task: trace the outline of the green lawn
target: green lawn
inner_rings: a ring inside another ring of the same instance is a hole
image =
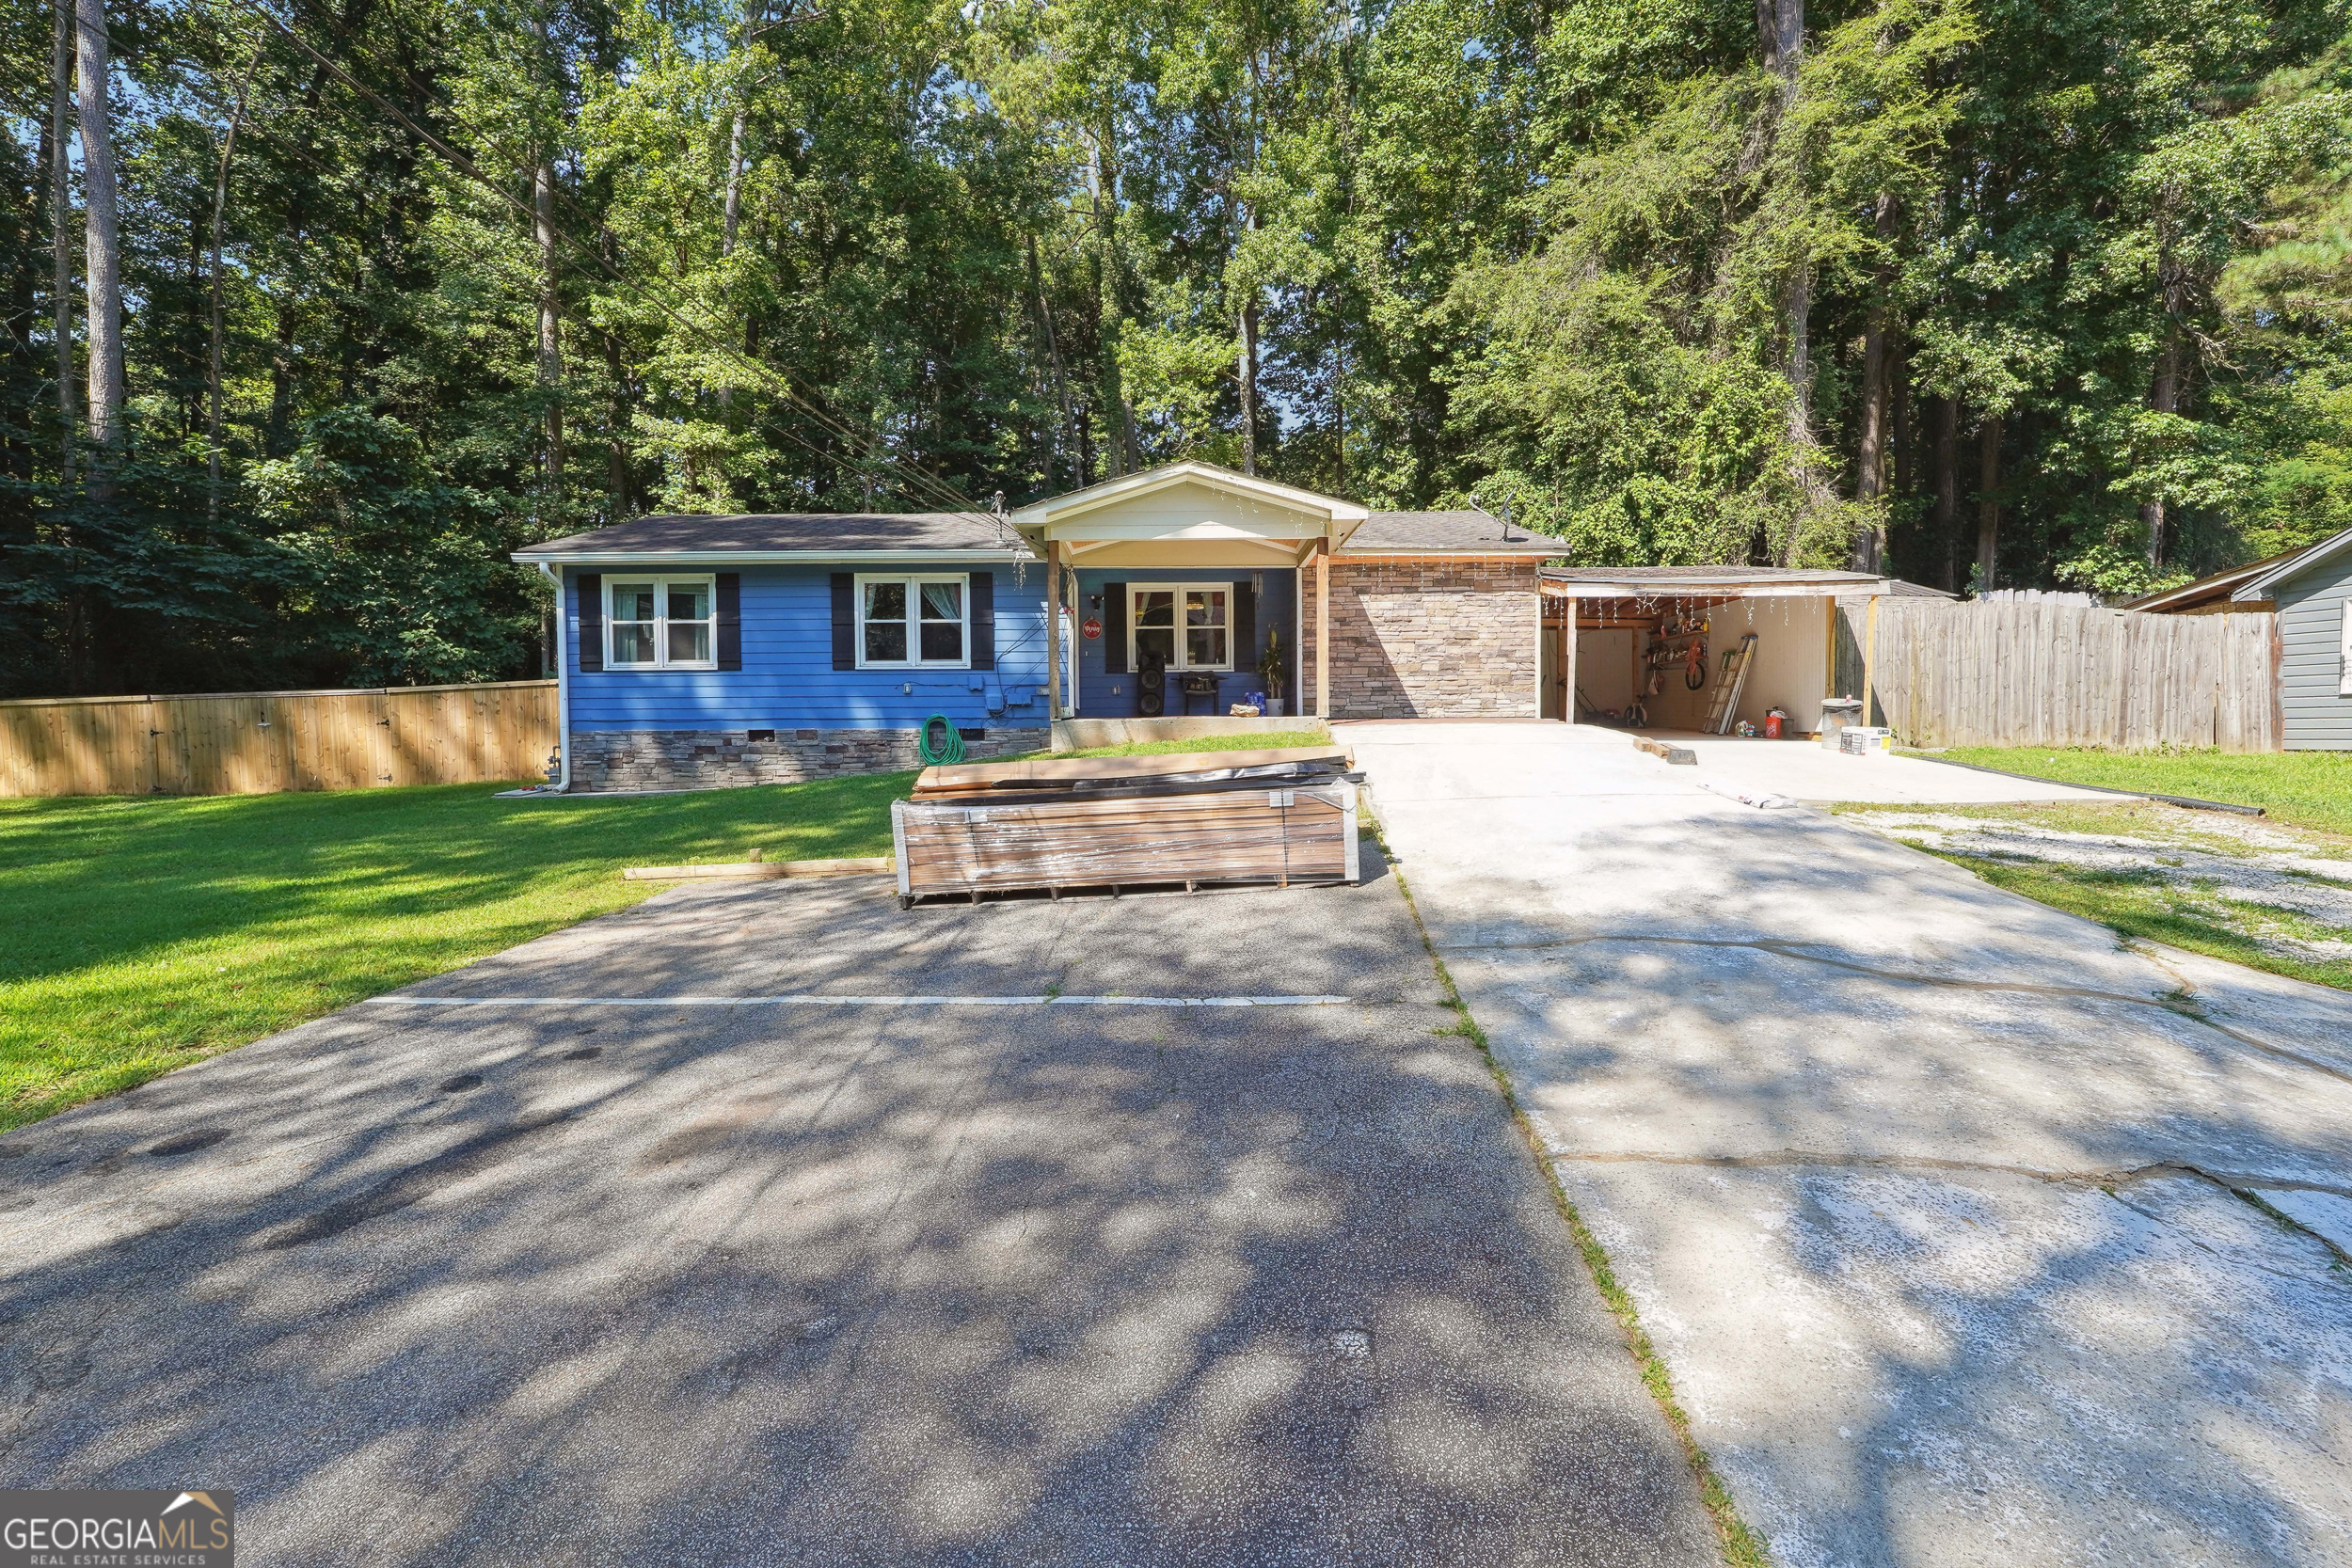
[[[620,880],[625,865],[739,859],[756,846],[771,860],[889,854],[889,800],[904,794],[913,775],[901,773],[794,785],[637,798],[495,800],[495,784],[194,799],[76,798],[0,802],[0,1130],[15,1126],[659,892],[662,885]]]
[[[1321,728],[1207,736],[1187,739],[1129,743],[1118,746],[1075,751],[1061,754],[1083,757],[1120,755],[1152,755],[1204,752],[1325,746],[1332,744],[1332,736]]]
[[[2063,782],[2190,797],[2262,807],[2281,824],[2352,835],[2352,752],[2309,752],[2250,754],[2212,752],[2123,752],[2079,749],[1971,747],[1951,749],[1938,754],[1958,761]]]
[[[491,785],[210,798],[0,800],[0,1132],[660,892],[664,884],[621,881],[626,866],[738,860],[755,847],[771,861],[890,853],[889,801],[906,794],[914,775],[899,773],[792,785],[628,798],[498,800]],[[1319,730],[1134,745],[1082,754],[1157,753],[1324,743]]]
[[[2121,935],[2163,943],[2306,981],[2352,990],[2352,962],[2295,955],[2260,940],[2269,934],[2341,940],[2346,933],[2257,904],[2220,897],[2207,890],[2177,885],[2155,874],[2096,870],[2073,866],[2019,863],[1992,858],[1930,850],[1978,874],[1990,883],[2109,927]]]

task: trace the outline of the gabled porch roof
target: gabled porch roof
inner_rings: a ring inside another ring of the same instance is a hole
[[[1011,514],[1010,523],[1041,557],[1058,544],[1060,559],[1072,566],[1301,565],[1319,550],[1337,550],[1371,514],[1361,505],[1189,460],[1114,479],[1032,504]]]

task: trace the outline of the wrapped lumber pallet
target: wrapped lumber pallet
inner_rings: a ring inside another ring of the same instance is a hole
[[[1182,758],[1069,759],[1057,770],[1041,762],[929,770],[911,800],[893,803],[893,825],[901,903],[949,895],[976,899],[985,893],[1184,885],[1356,881],[1359,874],[1356,782],[1344,774],[1345,753],[1325,751],[1265,761],[1263,753],[1212,753]]]

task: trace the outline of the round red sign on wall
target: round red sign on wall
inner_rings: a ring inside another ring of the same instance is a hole
[[[1102,634],[1102,623],[1099,618],[1089,617],[1083,622],[1081,629],[1084,637],[1089,640],[1099,639]]]

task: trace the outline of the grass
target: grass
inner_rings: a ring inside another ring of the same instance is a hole
[[[2276,851],[2279,823],[2265,823],[2260,847],[2223,828],[2244,820],[2216,814],[2120,800],[1916,808],[1847,802],[1833,809],[1859,821],[1929,815],[1979,821],[1994,828],[2009,824],[2151,844],[2139,867],[2117,870],[1936,847],[1892,822],[1879,830],[1977,874],[1987,882],[2106,926],[2124,938],[2157,942],[2295,978],[2352,990],[2352,962],[2280,949],[2265,939],[2345,940],[2352,934],[2286,909],[2222,896],[2197,878],[2166,874],[2187,851],[2236,858]],[[2320,859],[2342,859],[2350,845],[2325,832],[2302,830],[2285,833],[2293,852]]]
[[[619,879],[625,865],[738,859],[756,846],[771,860],[888,854],[888,801],[905,793],[911,775],[901,773],[781,786],[638,798],[497,800],[490,785],[180,799],[79,798],[0,800],[0,904],[11,916],[0,932],[0,1130],[14,1127],[581,920],[629,906],[661,888]]]
[[[1970,747],[1951,749],[1938,753],[1952,760],[2072,784],[2184,796],[2261,807],[2280,824],[2352,836],[2352,752],[2227,753],[2208,751],[2125,752],[2081,749]]]
[[[2264,945],[2259,935],[2340,938],[2344,934],[2287,911],[2206,895],[2168,882],[2153,873],[2116,872],[2042,863],[2028,863],[1931,849],[1932,853],[1966,868],[1993,884],[2108,927],[2123,937],[2159,942],[2302,980],[2352,990],[2352,962],[2303,958]]]
[[[1324,746],[1331,745],[1331,736],[1323,729],[1301,730],[1203,736],[1187,739],[1127,743],[1110,747],[1082,750],[1057,754],[1083,757],[1123,755],[1152,755],[1204,752]]]
[[[619,879],[625,866],[737,860],[755,847],[771,861],[889,854],[889,802],[907,794],[910,772],[794,784],[646,797],[499,800],[493,784],[207,798],[0,800],[0,1131],[10,1129],[592,916],[629,907],[663,886]],[[1323,743],[1319,730],[1133,745],[1080,754],[1135,754]]]

